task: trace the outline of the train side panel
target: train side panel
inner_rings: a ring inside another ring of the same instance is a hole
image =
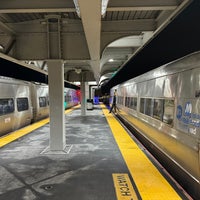
[[[33,111],[33,120],[34,122],[40,120],[49,116],[49,94],[48,85],[43,85],[31,84],[31,93],[32,97]]]
[[[78,98],[76,90],[67,88],[65,88],[64,91],[64,105],[65,109],[72,107],[78,104]]]
[[[189,189],[194,196],[200,198],[200,193],[198,192],[200,189],[200,152],[199,148],[200,134],[200,66],[199,61],[200,53],[197,53],[157,69],[119,85],[112,88],[111,93],[115,89],[117,89],[117,105],[120,111],[117,114],[127,121],[135,128],[139,131],[138,135],[141,135],[146,141],[150,141],[151,148],[157,147],[161,153],[160,155],[164,156],[171,162],[165,162],[168,166],[173,166],[175,174],[184,182],[184,186]]]
[[[29,85],[26,83],[22,83],[18,81],[6,80],[1,80],[0,83],[0,92],[1,90],[0,99],[0,122],[1,126],[0,135],[2,135],[15,130],[19,128],[27,125],[31,123],[32,117],[32,108],[31,104],[30,97]]]

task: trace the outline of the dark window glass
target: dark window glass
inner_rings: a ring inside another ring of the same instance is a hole
[[[130,103],[131,99],[130,97],[126,97],[125,100],[125,105],[126,107],[130,107]]]
[[[66,95],[65,98],[65,102],[71,102],[72,101],[72,97],[70,95]]]
[[[145,106],[145,114],[149,116],[152,116],[152,107],[153,107],[152,103],[152,99],[146,99]]]
[[[154,99],[153,115],[153,117],[162,121],[163,117],[163,110],[164,100],[160,99]]]
[[[123,97],[121,95],[120,100],[120,104],[123,105]]]
[[[132,108],[133,107],[134,99],[133,97],[130,97],[130,101],[129,104],[130,102],[129,107]]]
[[[0,99],[0,115],[6,115],[7,114],[15,112],[14,111],[14,100],[10,98],[11,99]]]
[[[47,96],[47,104],[49,107],[49,96]]]
[[[123,97],[122,96],[118,96],[117,100],[117,104],[121,104],[122,106],[123,102]]]
[[[137,109],[137,98],[136,97],[132,97],[130,101],[130,108],[131,108],[135,110]]]
[[[145,104],[145,100],[146,99],[142,98],[140,100],[140,112],[144,114],[145,114],[145,109],[144,108]]]
[[[47,98],[45,97],[39,97],[39,106],[42,107],[47,107]]]
[[[140,101],[140,112],[149,116],[152,116],[152,114],[153,110],[152,112],[153,107],[152,103],[152,99],[148,98],[141,98]]]
[[[22,111],[28,110],[29,106],[28,105],[28,98],[17,98],[17,109],[19,112]]]
[[[164,100],[164,107],[163,122],[164,122],[170,125],[173,125],[174,107],[174,100]]]
[[[130,103],[131,99],[132,98],[128,97],[128,103],[127,107],[131,108],[130,107]]]
[[[125,106],[127,106],[127,97],[125,97]]]

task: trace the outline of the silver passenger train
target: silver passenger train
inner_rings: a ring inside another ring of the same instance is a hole
[[[33,122],[40,120],[49,116],[49,102],[48,85],[32,83],[19,80],[12,79],[4,77],[0,77],[0,136],[13,131],[30,124]],[[65,109],[73,106],[78,104],[78,99],[76,91],[77,90],[66,88],[64,90],[64,105]]]
[[[200,52],[196,52],[187,56],[148,72],[140,76],[136,77],[116,86],[111,89],[111,96],[113,95],[115,88],[117,91],[117,108],[118,106],[117,114],[136,131],[135,133],[136,137],[139,137],[150,150],[158,159],[180,183],[187,192],[195,199],[200,199]]]

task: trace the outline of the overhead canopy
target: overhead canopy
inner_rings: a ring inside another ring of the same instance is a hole
[[[117,73],[106,83],[102,87],[103,92],[108,92],[110,88],[127,80],[131,78],[135,77],[148,71],[156,68],[162,65],[196,51],[200,51],[200,26],[197,25],[200,18],[200,0],[195,0],[180,14],[163,30],[159,34],[154,36],[144,47],[139,49],[133,57],[123,65]]]
[[[149,40],[156,31],[157,33],[169,23],[171,18],[173,18],[190,4],[193,0],[95,0],[47,0],[43,1],[39,0],[14,0],[16,1],[1,0],[0,9],[0,52],[21,61],[25,61],[34,64],[36,68],[48,71],[47,61],[51,60],[60,59],[64,62],[64,79],[71,82],[83,81],[92,81],[96,80],[100,84],[104,82],[112,76],[135,52]]]
[[[18,61],[15,59],[9,57],[2,54],[0,54],[0,61],[1,65],[0,76],[4,76],[18,79],[32,82],[36,82],[48,84],[48,73],[36,68],[19,61]],[[75,89],[79,89],[81,88],[69,82],[65,81],[64,84],[65,87]]]

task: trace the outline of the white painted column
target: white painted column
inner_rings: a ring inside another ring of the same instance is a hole
[[[61,60],[53,60],[47,62],[48,66],[48,74],[49,90],[50,110],[50,151],[63,151],[66,145],[65,132],[65,121],[64,110],[64,70],[63,61]]]
[[[85,89],[85,84],[84,73],[82,73],[81,86],[81,115],[84,116],[86,115],[86,104]]]

